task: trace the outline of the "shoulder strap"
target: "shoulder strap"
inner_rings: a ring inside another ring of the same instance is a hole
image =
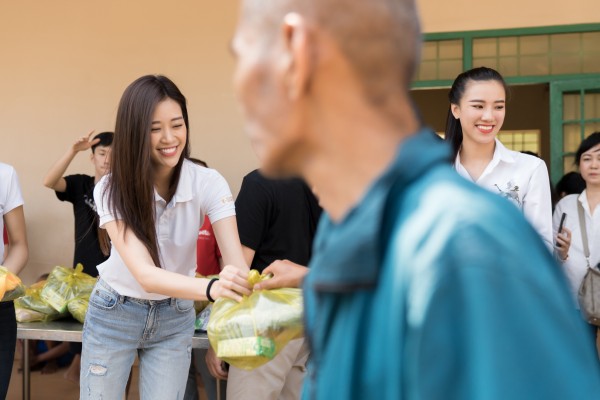
[[[578,213],[580,226],[580,230],[582,238],[584,253],[589,268],[589,258],[590,254],[589,249],[587,235],[587,231],[586,227],[584,210],[581,203],[577,199]]]

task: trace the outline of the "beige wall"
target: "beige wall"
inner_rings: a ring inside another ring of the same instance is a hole
[[[41,182],[49,167],[77,137],[94,128],[99,131],[113,129],[117,103],[125,87],[137,77],[150,73],[162,73],[172,78],[188,98],[191,134],[192,153],[223,173],[233,190],[237,193],[243,174],[257,166],[246,140],[230,86],[233,62],[227,48],[235,23],[238,4],[234,1],[208,1],[188,0],[173,2],[151,0],[90,2],[86,1],[60,0],[49,2],[28,0],[12,2],[2,0],[0,7],[0,161],[14,165],[18,172],[26,203],[25,208],[30,246],[30,261],[22,276],[27,282],[58,264],[71,266],[73,247],[73,218],[71,204],[58,201],[52,191],[43,187]],[[79,154],[67,173],[94,173],[87,154]]]
[[[69,204],[59,202],[51,191],[42,187],[41,181],[49,166],[63,153],[76,137],[95,127],[98,131],[113,129],[117,101],[126,85],[143,74],[160,73],[170,76],[188,97],[193,154],[206,160],[227,178],[235,194],[245,173],[256,166],[256,161],[247,144],[230,86],[233,62],[227,48],[236,20],[237,1],[182,0],[171,2],[152,0],[108,0],[97,2],[69,0],[42,1],[26,0],[16,1],[0,0],[0,161],[14,165],[19,173],[26,204],[26,214],[30,245],[30,261],[22,276],[28,282],[57,264],[71,265],[73,244],[73,218]],[[600,14],[600,3],[596,0],[573,0],[566,11],[558,2],[509,0],[488,7],[463,0],[419,0],[424,28],[429,32],[585,23]],[[87,155],[79,155],[67,172],[93,173]]]
[[[454,0],[450,1],[436,0],[417,0],[420,10],[423,28],[425,32],[444,32],[514,28],[593,23],[599,22],[600,10],[600,0],[572,0],[567,2],[561,1],[535,0],[505,0],[498,2],[475,2],[467,0]]]

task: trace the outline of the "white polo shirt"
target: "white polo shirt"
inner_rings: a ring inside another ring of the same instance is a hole
[[[0,235],[4,228],[4,221],[3,216],[19,206],[23,205],[23,199],[16,172],[13,167],[7,164],[0,163]],[[3,257],[4,253],[4,243],[3,239],[0,243],[0,257]]]
[[[221,219],[235,215],[234,201],[230,190],[226,181],[217,171],[197,165],[185,159],[182,168],[179,183],[174,196],[168,204],[155,192],[156,225],[159,254],[163,269],[189,276],[194,276],[196,268],[196,243],[199,230],[206,214],[213,224]],[[124,263],[117,250],[112,246],[110,257],[103,263],[98,266],[99,276],[121,295],[143,299],[156,300],[167,298],[167,296],[144,291]],[[94,197],[100,219],[100,227],[119,218],[111,214],[106,198],[102,195],[110,174],[101,179],[94,189]]]
[[[552,231],[552,210],[550,184],[547,166],[543,160],[536,157],[507,149],[497,138],[494,154],[492,159],[480,177],[475,182],[460,162],[460,153],[455,159],[455,169],[462,176],[480,186],[485,188],[506,198],[522,210],[526,218],[543,239],[550,251],[554,249]]]

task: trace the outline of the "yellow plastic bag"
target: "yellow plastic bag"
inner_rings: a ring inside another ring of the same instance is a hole
[[[15,300],[15,306],[16,318],[18,322],[36,322],[40,321],[44,322],[54,320],[62,317],[63,315],[56,310],[41,298],[40,294],[47,280],[42,280],[25,289],[25,295]]]
[[[21,281],[19,277],[11,272],[6,268],[0,265],[0,300],[1,302],[14,300],[22,296],[25,292],[25,288]]]
[[[275,356],[289,341],[303,336],[303,324],[302,320],[303,306],[302,290],[294,288],[283,288],[279,289],[254,291],[250,296],[245,296],[240,303],[229,299],[218,299],[213,305],[207,330],[209,340],[218,357],[232,365],[241,369],[250,370],[265,364]],[[251,286],[270,277],[261,275],[257,271],[251,270],[248,279]]]
[[[86,313],[88,308],[90,294],[85,295],[74,298],[68,302],[68,310],[71,315],[79,322],[84,323]]]
[[[48,277],[47,282],[41,293],[41,298],[49,304],[55,309],[61,313],[67,312],[67,305],[70,300],[76,297],[86,294],[90,294],[97,280],[89,275],[83,272],[83,266],[79,263],[74,269],[58,266],[54,268]]]

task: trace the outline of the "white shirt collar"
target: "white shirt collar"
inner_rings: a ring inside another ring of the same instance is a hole
[[[190,171],[190,167],[188,163],[192,162],[188,160],[184,160],[181,170],[179,180],[176,191],[170,203],[169,204],[173,205],[177,203],[186,202],[192,200],[193,196],[192,189],[193,186]],[[159,201],[166,202],[158,193],[154,187],[154,197],[155,201]]]

